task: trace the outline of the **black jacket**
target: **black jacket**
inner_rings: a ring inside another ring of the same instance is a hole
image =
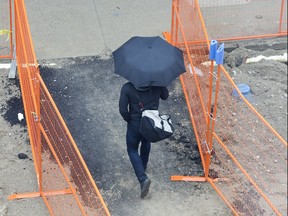
[[[164,100],[168,98],[169,94],[168,89],[165,87],[159,87],[153,86],[147,90],[143,91],[137,90],[132,83],[129,82],[124,84],[121,90],[120,98],[119,103],[119,111],[124,120],[130,124],[131,124],[138,127],[140,123],[142,112],[139,104],[140,100],[144,105],[144,109],[150,109],[157,110],[159,107],[159,100],[160,98]]]

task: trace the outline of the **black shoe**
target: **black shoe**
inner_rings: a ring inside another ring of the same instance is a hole
[[[147,178],[140,184],[141,186],[141,198],[143,198],[148,194],[150,185],[151,184],[151,180],[148,178]]]

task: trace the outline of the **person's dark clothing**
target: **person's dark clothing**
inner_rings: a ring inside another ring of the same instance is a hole
[[[124,120],[128,123],[127,126],[126,141],[128,154],[136,175],[139,182],[142,183],[147,177],[145,172],[149,158],[149,155],[151,147],[151,143],[144,138],[139,132],[140,125],[142,113],[141,108],[139,104],[139,99],[144,105],[144,109],[152,109],[157,110],[159,107],[159,99],[167,100],[169,93],[167,87],[152,87],[143,91],[137,90],[132,83],[129,82],[124,84],[122,88],[119,103],[119,111]],[[141,142],[140,155],[139,155],[138,151],[140,142]]]
[[[151,147],[151,143],[142,137],[142,136],[139,132],[139,130],[135,129],[132,125],[128,124],[127,129],[126,138],[127,150],[130,160],[135,172],[137,178],[140,183],[144,182],[144,181],[147,177],[146,173],[145,172],[149,158],[150,149]],[[140,157],[138,151],[140,142],[141,141],[140,153]]]
[[[149,89],[145,91],[139,91],[134,87],[132,83],[129,82],[124,84],[121,90],[121,92],[119,104],[119,109],[120,113],[125,121],[135,126],[139,126],[141,118],[142,112],[140,109],[139,103],[139,99],[143,102],[144,106],[144,109],[148,109],[157,110],[159,107],[159,98],[165,100],[168,98],[169,94],[168,89],[165,87],[159,87],[153,86]]]

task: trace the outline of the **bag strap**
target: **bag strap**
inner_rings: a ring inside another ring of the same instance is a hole
[[[138,100],[138,104],[141,111],[145,110],[144,109],[144,104],[141,100],[138,92],[136,89],[136,96]]]
[[[161,122],[162,130],[164,130],[164,122],[162,118],[160,116]]]

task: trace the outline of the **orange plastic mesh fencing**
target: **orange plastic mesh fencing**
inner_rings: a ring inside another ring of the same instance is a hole
[[[212,162],[210,168],[210,174],[215,178],[221,178],[215,184],[217,188],[221,191],[237,211],[244,215],[271,215],[274,211],[284,216],[287,211],[287,145],[285,145],[285,141],[277,137],[273,131],[269,129],[263,118],[259,117],[235,91],[236,87],[232,83],[231,79],[225,70],[221,67],[219,80],[220,82],[219,87],[217,107],[217,116],[215,116],[215,127],[213,135],[213,146],[215,154],[212,158]]]
[[[199,0],[200,7],[204,18],[206,27],[209,34],[209,39],[232,39],[246,38],[258,36],[259,37],[273,35],[275,36],[280,35],[287,34],[287,0],[269,0],[264,2],[263,0],[217,0],[203,1]]]
[[[39,108],[39,95],[37,98],[36,95],[37,91],[39,91],[39,84],[36,80],[36,74],[39,73],[37,67],[37,63],[34,57],[33,49],[31,43],[28,30],[29,28],[27,22],[24,22],[25,18],[25,12],[23,7],[18,6],[17,1],[15,3],[15,28],[18,34],[15,34],[17,46],[16,52],[20,83],[24,106],[26,119],[34,161],[35,166],[37,175],[39,178],[39,172],[41,172],[41,168],[39,167],[41,160],[40,138],[40,134],[37,116],[39,116],[39,110],[37,110],[37,105]]]
[[[12,6],[12,0],[1,0],[0,3],[0,60],[1,58],[5,59],[7,58],[11,59],[12,57],[12,18],[11,14]]]
[[[39,77],[40,83],[41,123],[42,129],[41,129],[44,139],[42,145],[43,171],[43,191],[58,190],[70,187],[71,191],[76,190],[70,195],[70,199],[64,195],[65,199],[61,196],[55,196],[47,198],[48,201],[54,212],[57,211],[57,215],[61,215],[68,212],[63,207],[64,203],[68,209],[69,207],[71,212],[69,215],[78,215],[82,213],[80,211],[83,207],[83,211],[88,215],[104,215],[108,214],[100,194],[89,172],[71,135],[66,127],[56,106],[53,101],[40,76]],[[76,202],[80,208],[77,208]]]
[[[228,74],[222,66],[213,67],[214,62],[209,60],[209,43],[205,23],[197,0],[174,0],[172,8],[172,17],[170,42],[184,51],[187,72],[180,77],[192,123],[204,168],[204,174],[206,179],[219,194],[235,215],[283,215],[287,214],[287,143],[265,120],[244,97]]]
[[[196,23],[196,26],[188,25],[183,26],[182,21],[187,19],[192,20],[199,19],[199,11],[193,2],[179,1],[174,2],[173,12],[171,42],[183,50],[184,54],[186,70],[187,72],[183,74],[180,78],[182,85],[188,87],[183,89],[187,101],[193,101],[193,103],[187,103],[197,142],[201,144],[199,150],[201,156],[204,169],[205,169],[205,162],[204,157],[207,150],[205,142],[207,134],[207,127],[206,125],[208,120],[207,109],[210,113],[209,102],[209,91],[210,87],[209,76],[209,69],[208,69],[200,63],[209,61],[208,55],[209,51],[206,41],[205,32],[200,22]],[[184,11],[184,13],[179,13],[176,11]],[[188,43],[195,40],[195,43]]]
[[[110,214],[92,177],[66,125],[40,75],[37,61],[35,55],[24,4],[23,0],[17,0],[15,3],[15,19],[16,41],[17,47],[16,51],[18,68],[21,89],[31,146],[35,168],[37,175],[39,190],[39,194],[43,199],[51,215],[110,215]],[[35,197],[35,193],[21,195],[21,194],[12,195],[10,199],[28,197]]]

